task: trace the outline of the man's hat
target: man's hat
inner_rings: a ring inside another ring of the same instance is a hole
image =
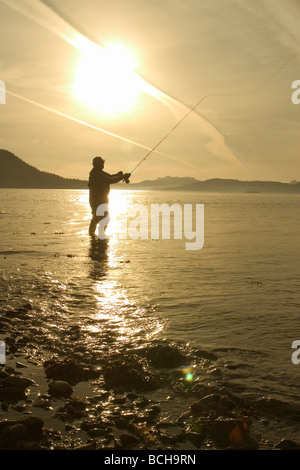
[[[98,156],[96,156],[93,160],[93,164],[97,164],[97,162],[101,162],[100,161],[104,163],[105,161],[102,157]]]

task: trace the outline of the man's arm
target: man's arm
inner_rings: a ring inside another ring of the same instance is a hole
[[[123,172],[119,172],[118,174],[114,175],[109,175],[109,180],[110,184],[112,184],[120,182],[120,181],[128,179],[130,177],[130,173],[127,173],[123,174]]]

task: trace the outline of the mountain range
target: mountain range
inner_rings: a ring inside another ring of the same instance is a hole
[[[168,176],[152,180],[145,180],[141,182],[128,185],[121,183],[114,185],[114,188],[124,189],[165,190],[188,191],[218,192],[261,193],[277,193],[300,194],[300,182],[294,180],[288,183],[269,181],[243,181],[232,179],[225,179],[215,178],[202,181],[189,177],[175,177]],[[0,188],[30,188],[53,189],[88,189],[87,181],[85,180],[64,178],[55,174],[41,171],[27,163],[7,150],[0,150]]]

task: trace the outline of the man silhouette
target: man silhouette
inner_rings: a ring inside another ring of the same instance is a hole
[[[93,168],[90,172],[89,177],[89,200],[92,212],[92,217],[89,228],[89,235],[94,237],[97,224],[109,214],[106,211],[103,216],[97,216],[96,214],[98,206],[102,204],[108,204],[109,199],[110,185],[111,184],[117,183],[123,180],[127,181],[131,174],[125,172],[125,174],[121,171],[116,174],[111,175],[103,171],[104,167],[105,160],[100,156],[96,156],[93,160]]]

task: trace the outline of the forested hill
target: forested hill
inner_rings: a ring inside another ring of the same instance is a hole
[[[1,149],[0,152],[0,188],[33,188],[56,189],[88,189],[87,182],[82,180],[64,178],[51,173],[41,171],[22,160],[9,151]]]

